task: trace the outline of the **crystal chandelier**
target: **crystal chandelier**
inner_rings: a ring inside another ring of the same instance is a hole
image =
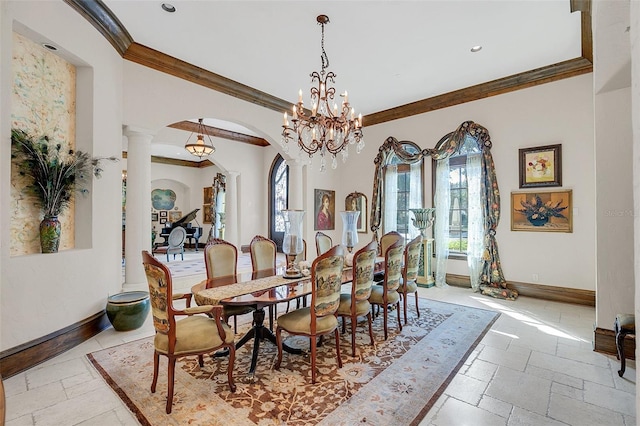
[[[197,134],[198,132],[196,143],[188,143],[194,133],[192,132],[187,141],[185,145],[185,149],[191,154],[200,158],[207,156],[216,151],[213,145],[210,135],[206,132],[206,128],[203,124],[203,120],[201,117],[198,121]],[[207,144],[204,139],[205,134],[210,142]]]
[[[332,155],[332,169],[337,167],[336,155],[341,152],[344,163],[348,156],[348,145],[356,143],[356,152],[360,153],[364,146],[362,128],[362,115],[355,117],[354,109],[350,107],[347,91],[341,94],[343,98],[340,108],[333,102],[336,91],[330,84],[335,83],[336,74],[326,70],[329,66],[329,61],[324,48],[324,26],[330,22],[327,15],[318,15],[317,22],[322,28],[321,53],[322,68],[319,74],[316,70],[310,74],[313,86],[310,91],[313,104],[311,111],[304,109],[301,89],[299,92],[298,103],[292,107],[291,123],[286,111],[283,120],[283,129],[281,143],[285,152],[288,152],[288,142],[296,139],[300,150],[308,154],[310,164],[312,155],[319,152],[321,156],[320,172],[326,170],[325,155],[328,153]]]

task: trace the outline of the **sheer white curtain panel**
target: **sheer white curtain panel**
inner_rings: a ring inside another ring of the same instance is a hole
[[[480,277],[482,270],[482,259],[484,248],[484,221],[481,194],[482,187],[481,182],[481,154],[477,153],[468,153],[466,161],[468,189],[467,242],[467,260],[470,276],[471,286],[474,291],[478,291],[480,284]]]
[[[391,164],[386,166],[385,171],[384,193],[383,228],[383,232],[386,233],[397,230],[397,165]]]
[[[450,175],[449,158],[437,161],[436,172],[436,185],[435,198],[436,216],[434,230],[434,234],[436,249],[436,287],[442,287],[446,286],[446,273],[449,250],[449,222],[450,200]]]

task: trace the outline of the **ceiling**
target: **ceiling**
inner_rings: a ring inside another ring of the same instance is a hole
[[[337,74],[335,87],[338,94],[348,90],[351,105],[365,116],[364,126],[369,115],[520,73],[581,57],[581,13],[570,13],[570,0],[506,1],[495,0],[399,1],[260,1],[168,0],[177,9],[173,14],[162,10],[162,1],[140,0],[103,0],[104,4],[112,11],[135,42],[202,68],[290,103],[297,101],[298,89],[303,89],[305,104],[309,105],[310,73],[321,69],[321,28],[316,22],[316,15],[327,14],[331,22],[325,26],[325,49],[329,59],[329,69]],[[174,132],[176,141],[162,141],[168,148],[152,147],[152,154],[176,158],[179,146],[184,145],[189,133]],[[209,118],[211,125],[226,129],[228,124]],[[245,129],[234,127],[235,132],[254,134]],[[483,46],[479,53],[470,52],[475,45]],[[181,159],[196,159],[185,152]],[[198,117],[184,117],[196,121]]]

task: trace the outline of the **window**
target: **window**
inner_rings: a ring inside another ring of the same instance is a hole
[[[450,193],[449,234],[449,247],[450,255],[457,256],[466,256],[467,248],[468,185],[466,163],[467,155],[454,156],[449,159]]]
[[[411,208],[421,208],[423,204],[423,160],[409,165],[394,154],[388,160],[384,172],[384,193],[383,232],[396,231],[404,237],[405,241],[409,241],[419,235],[419,230],[413,226]],[[420,153],[420,148],[412,143],[404,143],[403,148],[410,154]]]
[[[278,155],[274,161],[271,168],[270,177],[270,233],[269,238],[276,242],[277,248],[280,252],[282,249],[282,241],[285,229],[284,222],[284,217],[282,211],[288,208],[288,197],[289,181],[288,176],[289,169],[282,156]]]

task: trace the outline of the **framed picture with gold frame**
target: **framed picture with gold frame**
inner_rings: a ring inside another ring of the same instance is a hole
[[[203,204],[203,222],[206,224],[211,224],[212,222],[211,208],[211,204]]]
[[[573,229],[573,219],[572,190],[568,190],[525,192],[511,192],[511,231],[517,231],[544,232],[562,232],[571,233]]]
[[[210,204],[212,200],[213,190],[213,188],[211,187],[204,187],[203,190],[203,204]]]
[[[358,211],[361,213],[358,217],[357,228],[357,233],[367,233],[367,198],[365,194],[358,192],[355,192],[348,194],[345,200],[345,211]]]

